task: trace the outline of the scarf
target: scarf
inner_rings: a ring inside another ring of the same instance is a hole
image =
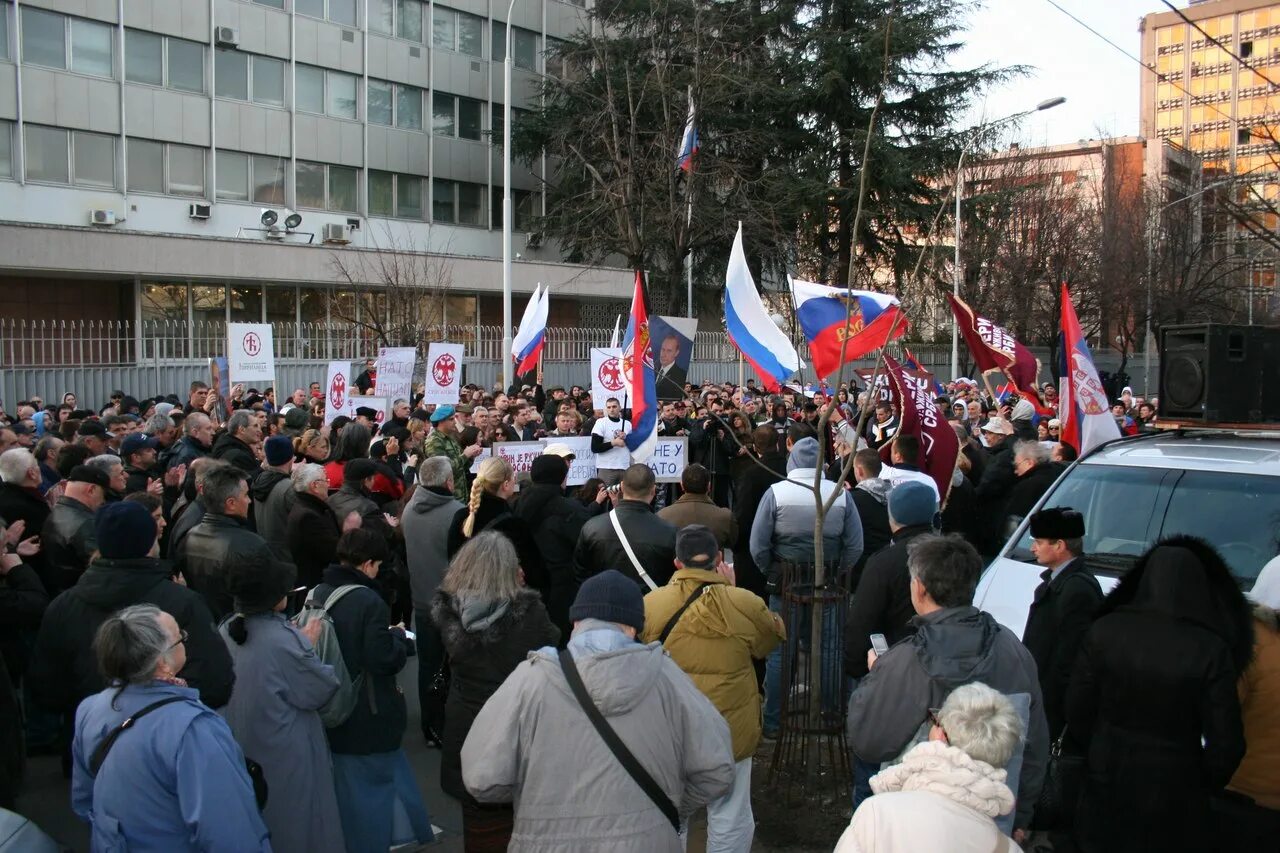
[[[871,778],[870,783],[874,793],[917,790],[933,792],[992,818],[1005,814],[1013,809],[1015,802],[1014,794],[1005,782],[1007,772],[971,757],[961,749],[941,742],[925,741],[911,749],[900,764],[891,766]]]

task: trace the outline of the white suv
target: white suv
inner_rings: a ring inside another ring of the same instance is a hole
[[[1207,540],[1221,552],[1245,591],[1249,589],[1264,565],[1280,552],[1280,432],[1184,428],[1124,438],[1100,446],[1067,469],[1034,508],[1071,507],[1085,515],[1085,559],[1107,592],[1156,540],[1174,534],[1191,534]],[[1028,522],[1025,518],[984,574],[975,595],[975,604],[1021,637],[1042,569],[1031,555]]]

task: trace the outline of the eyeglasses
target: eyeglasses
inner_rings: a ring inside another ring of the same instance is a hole
[[[940,714],[940,709],[931,708],[927,710],[928,718],[933,726],[935,726],[942,731],[944,736],[946,736],[946,731],[938,715]]]
[[[180,645],[185,645],[189,637],[188,633],[184,630],[180,629],[179,638],[177,641],[166,648],[166,652],[170,651]]]

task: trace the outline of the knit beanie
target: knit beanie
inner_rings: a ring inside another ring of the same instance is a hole
[[[131,501],[120,501],[107,504],[97,511],[94,522],[98,550],[102,557],[108,559],[135,559],[147,556],[155,543],[157,534],[157,525],[150,512],[142,504]]]
[[[888,495],[888,510],[890,518],[899,526],[906,527],[929,524],[933,524],[938,511],[938,503],[933,490],[922,482],[907,480],[894,485]]]
[[[531,464],[530,476],[533,483],[540,484],[558,485],[563,482],[568,472],[568,463],[561,457],[554,455],[543,455],[535,458]]]
[[[643,631],[645,613],[642,595],[636,583],[617,570],[607,570],[590,578],[582,584],[570,609],[569,616],[572,621],[591,619],[631,626],[638,632]]]
[[[292,460],[294,455],[292,442],[289,437],[282,435],[273,435],[264,442],[264,453],[268,465],[275,466],[283,465]]]

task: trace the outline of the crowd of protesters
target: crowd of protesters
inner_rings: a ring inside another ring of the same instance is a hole
[[[441,751],[441,789],[461,803],[467,850],[681,850],[690,814],[705,808],[709,851],[749,851],[753,836],[751,758],[787,725],[782,671],[808,649],[804,626],[787,624],[782,591],[788,567],[813,561],[817,522],[813,484],[828,504],[820,531],[825,558],[848,597],[845,621],[823,620],[823,641],[843,650],[823,673],[822,695],[846,717],[854,776],[853,817],[839,851],[1019,849],[1044,828],[1059,851],[1251,849],[1280,830],[1280,559],[1265,567],[1247,604],[1218,553],[1194,538],[1158,542],[1108,597],[1083,562],[1084,517],[1068,508],[1038,512],[1029,524],[1042,579],[1021,638],[972,605],[980,570],[1071,461],[1048,384],[1031,400],[997,399],[963,378],[939,389],[938,402],[962,448],[945,503],[892,404],[846,386],[831,394],[704,383],[660,404],[659,435],[688,437],[689,461],[678,484],[658,483],[648,465],[630,463],[628,413],[616,398],[595,410],[588,388],[465,388],[456,404],[423,406],[417,397],[326,421],[319,383],[287,395],[235,385],[228,400],[196,381],[184,397],[137,398],[118,391],[96,408],[32,396],[0,421],[0,808],[15,809],[27,754],[61,754],[75,813],[91,826],[94,850],[378,851],[433,840],[431,818],[404,749],[410,711],[396,677],[416,655],[420,736]],[[1036,804],[1050,776],[1050,744],[1087,761],[1083,792],[1069,822],[1037,823]],[[1125,391],[1112,410],[1123,433],[1154,429],[1156,406]],[[590,437],[597,477],[570,487],[571,437]],[[493,445],[546,438],[545,451],[519,475]],[[372,361],[354,384],[368,395],[377,385]]]

